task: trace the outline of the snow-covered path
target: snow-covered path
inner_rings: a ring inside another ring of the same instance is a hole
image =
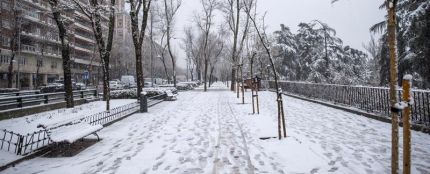
[[[99,134],[102,140],[73,157],[57,158],[50,158],[40,157],[23,162],[1,173],[130,173],[237,173],[389,173],[390,157],[390,125],[364,117],[301,100],[285,97],[285,107],[288,139],[280,141],[276,139],[261,140],[258,138],[276,136],[276,107],[273,92],[260,92],[260,115],[251,115],[250,93],[246,93],[247,104],[242,105],[236,95],[227,90],[215,90],[205,93],[200,91],[182,92],[174,102],[164,102],[149,109],[149,113],[133,115],[103,129]],[[430,135],[413,132],[413,173],[430,173]]]

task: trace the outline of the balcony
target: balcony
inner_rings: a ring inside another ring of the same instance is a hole
[[[78,21],[77,20],[74,24],[76,25],[74,26],[84,29],[89,32],[93,32],[93,29],[92,31],[91,26],[86,25]]]
[[[49,11],[50,9],[47,4],[43,4],[38,2],[36,2],[32,0],[24,0],[27,2],[31,4],[32,5],[44,10],[45,11]]]
[[[93,53],[93,51],[89,49],[85,48],[85,46],[82,46],[78,44],[77,45],[76,43],[74,48],[77,50],[82,51],[89,53]]]
[[[34,46],[28,45],[23,44],[22,46],[21,44],[21,52],[36,55],[42,55],[40,51],[40,48]],[[61,52],[58,50],[46,50],[43,55],[47,57],[61,58]]]
[[[84,36],[77,32],[75,34],[75,39],[79,39],[87,42],[94,43],[96,42],[91,38],[88,38],[88,36]]]
[[[38,55],[40,55],[40,51],[39,48],[29,45],[22,44],[20,48],[21,50],[21,52],[33,54]]]
[[[27,32],[23,31],[22,30],[21,35],[33,38],[34,39],[46,41],[48,41],[52,43],[59,44],[60,44],[62,43],[58,40],[51,38],[49,38],[45,36],[41,36],[40,34]]]

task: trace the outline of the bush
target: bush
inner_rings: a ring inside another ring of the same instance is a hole
[[[124,90],[120,90],[110,91],[110,95],[111,99],[136,99],[137,97],[137,89],[122,89]]]
[[[111,99],[137,99],[137,88],[132,88],[134,89],[127,89],[111,91],[110,93]],[[170,90],[174,93],[178,93],[177,92],[176,88],[168,87],[162,88],[143,88],[142,91],[146,92],[147,97],[151,97],[153,96],[165,94],[165,91]]]

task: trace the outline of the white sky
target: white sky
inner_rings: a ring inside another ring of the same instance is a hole
[[[268,32],[272,32],[280,29],[280,24],[284,24],[291,28],[292,32],[296,34],[297,26],[300,22],[309,22],[316,19],[320,20],[326,23],[337,31],[337,36],[341,38],[345,45],[350,45],[354,48],[364,50],[361,45],[368,42],[370,38],[369,28],[372,25],[383,20],[386,12],[377,8],[382,4],[383,0],[341,0],[334,4],[331,4],[331,0],[258,0],[258,13],[262,14],[267,11],[265,22],[268,27]],[[183,38],[183,28],[188,25],[194,25],[193,21],[193,13],[200,10],[201,7],[200,0],[183,0],[182,5],[176,17],[175,38]],[[175,46],[175,50],[178,56],[178,66],[185,67],[185,53],[179,46],[182,42],[178,39],[174,40]],[[219,15],[215,17],[218,22],[222,22],[223,17]]]

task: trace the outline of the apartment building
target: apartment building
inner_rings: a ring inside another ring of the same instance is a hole
[[[14,77],[13,87],[17,87],[21,89],[33,89],[38,86],[50,83],[63,78],[63,73],[61,53],[61,45],[58,34],[58,30],[55,22],[52,18],[52,14],[49,12],[50,8],[47,0],[2,0],[0,4],[0,21],[0,87],[7,87],[7,74],[12,54],[10,41],[14,36],[14,32],[17,31],[16,39],[19,40],[13,67]],[[70,10],[63,13],[69,36],[72,62],[72,76],[75,82],[81,82],[86,81],[92,82],[100,73],[100,59],[95,48],[95,41],[90,22],[85,15],[76,10]],[[84,75],[87,71],[91,72],[88,81]],[[19,76],[19,83],[17,80]]]

